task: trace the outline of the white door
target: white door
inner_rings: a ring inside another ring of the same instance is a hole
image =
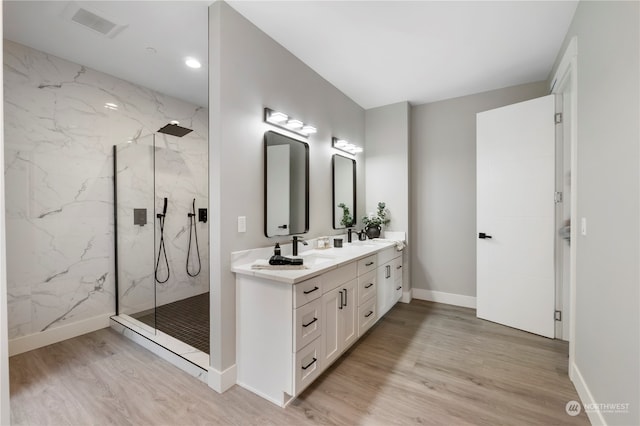
[[[477,119],[477,317],[548,337],[554,338],[555,285],[554,280],[554,236],[555,126],[554,119],[555,105],[554,94],[544,97],[480,113]]]

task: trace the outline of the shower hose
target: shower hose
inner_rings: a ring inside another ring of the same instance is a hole
[[[158,213],[157,217],[159,220],[160,232],[160,236],[159,249],[156,263],[155,268],[155,279],[157,282],[162,284],[168,282],[170,275],[170,269],[168,261],[164,239],[164,227],[166,215],[168,198],[164,197],[164,204],[163,213]],[[159,267],[162,256],[164,258],[164,262],[166,266],[167,272],[167,277],[163,280],[159,279],[158,274]]]
[[[188,217],[190,218],[189,231],[189,237],[187,257],[186,264],[186,271],[188,275],[192,277],[196,277],[200,273],[201,269],[201,263],[198,243],[197,230],[197,223],[195,205],[195,197],[192,204],[192,213],[188,213]],[[197,255],[197,260],[198,266],[197,271],[192,273],[189,268],[189,260],[191,255],[192,243],[192,233],[195,241],[195,248]]]

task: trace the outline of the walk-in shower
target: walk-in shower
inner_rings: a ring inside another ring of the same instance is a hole
[[[148,339],[165,346],[167,341],[177,340],[187,345],[177,345],[182,349],[168,348],[182,357],[182,352],[198,352],[209,354],[209,291],[207,211],[208,201],[207,145],[205,140],[189,136],[190,128],[177,132],[172,124],[171,131],[157,133],[113,146],[116,249],[116,321]]]

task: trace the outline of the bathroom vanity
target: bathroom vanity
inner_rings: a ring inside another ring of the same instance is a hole
[[[291,270],[252,269],[253,260],[248,263],[235,262],[231,270],[236,273],[236,334],[237,384],[280,406],[285,406],[298,395],[360,337],[399,300],[402,294],[402,253],[391,240],[371,240],[347,244],[342,247],[301,252],[307,269]]]

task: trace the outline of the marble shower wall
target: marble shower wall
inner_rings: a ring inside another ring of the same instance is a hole
[[[138,140],[136,144],[122,144],[117,146],[117,180],[119,296],[120,312],[133,315],[153,307],[155,302],[158,306],[208,291],[208,229],[206,223],[196,222],[194,233],[189,216],[195,198],[196,215],[199,208],[207,208],[206,153],[202,153],[201,141],[186,136],[178,140],[179,150],[174,149],[175,137],[156,134]],[[164,196],[169,200],[164,224],[164,248],[158,261],[158,255],[160,251],[160,223],[155,214],[162,211]],[[146,226],[135,225],[133,212],[135,208],[146,209]],[[194,275],[200,268],[200,273],[194,277],[188,276],[186,268],[189,253],[189,272]],[[166,281],[155,284],[155,265],[158,262],[158,281]],[[191,231],[191,250],[189,250],[189,235]],[[167,271],[164,252],[169,266]]]
[[[195,131],[182,138],[161,135],[156,138],[157,154],[158,166],[164,161],[167,168],[157,176],[158,196],[163,197],[162,191],[184,190],[181,176],[188,174],[194,183],[193,191],[184,197],[196,198],[197,207],[207,207],[207,110],[42,52],[5,40],[4,47],[5,169],[9,338],[12,339],[114,312],[115,307],[114,264],[113,163],[112,147],[132,141],[130,146],[143,145],[152,133],[174,119]],[[177,205],[168,207],[176,211],[176,227],[167,232],[167,253],[172,252],[176,271],[183,268],[185,259],[179,260],[185,232],[180,233],[186,222],[187,205],[175,195]],[[198,224],[198,234],[203,262],[202,280],[208,284],[208,243],[206,225]],[[160,302],[190,294],[179,279],[158,291]],[[204,290],[201,280],[188,285],[195,295]],[[149,230],[155,223],[155,212],[149,212]],[[179,209],[184,210],[185,222],[177,222]],[[106,108],[105,103],[115,104],[118,108]]]

